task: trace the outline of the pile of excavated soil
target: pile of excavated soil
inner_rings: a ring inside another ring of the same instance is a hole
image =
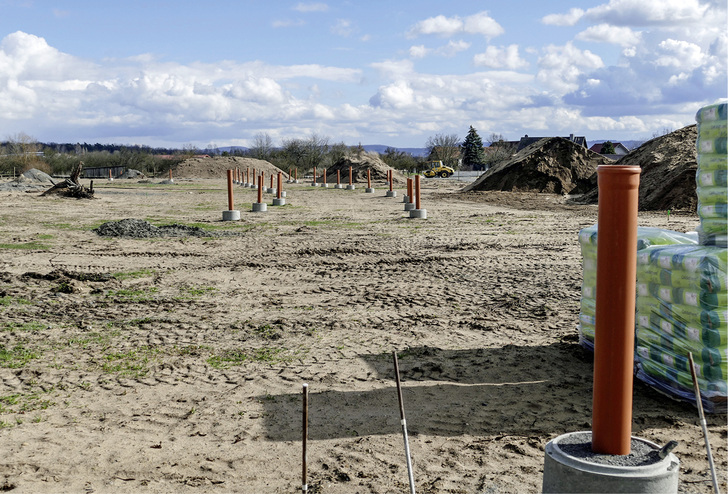
[[[367,169],[371,170],[371,181],[386,181],[388,172],[391,168],[381,159],[377,153],[363,152],[356,155],[347,156],[340,159],[331,167],[326,170],[327,174],[327,182],[336,183],[337,170],[341,172],[341,179],[342,183],[348,183],[349,173],[349,167],[352,167],[352,181],[356,183],[367,183]],[[393,184],[400,185],[406,184],[406,177],[400,172],[393,170]]]
[[[197,227],[174,224],[157,227],[144,220],[136,219],[123,219],[125,220],[113,221],[104,223],[92,231],[101,236],[139,238],[178,237],[216,237],[238,235],[234,232],[213,232]]]
[[[596,184],[596,168],[600,165],[613,163],[613,161],[567,139],[559,137],[553,137],[540,140],[526,147],[509,159],[491,168],[477,180],[463,188],[463,192],[486,190],[487,191],[525,191],[564,194],[575,194],[587,192]]]
[[[258,174],[262,171],[268,176],[272,173],[276,174],[284,171],[267,161],[252,158],[242,157],[206,157],[202,158],[195,157],[186,160],[178,164],[173,170],[173,176],[176,178],[215,178],[226,179],[226,174],[228,169],[240,168],[244,173],[247,168],[255,169]],[[283,176],[287,177],[287,173]]]
[[[9,190],[24,191],[31,191],[43,190],[55,184],[55,182],[52,177],[44,172],[34,168],[33,168],[24,172],[18,177],[11,181],[0,185],[0,190],[9,191]]]
[[[134,169],[127,169],[126,171],[117,178],[124,179],[143,179],[147,177],[141,171]]]
[[[640,179],[639,198],[639,210],[683,210],[695,213],[697,206],[696,184],[697,158],[696,146],[697,130],[695,124],[649,141],[616,162],[617,165],[641,166],[642,170]],[[596,186],[575,201],[584,204],[596,204],[598,200],[598,191]]]

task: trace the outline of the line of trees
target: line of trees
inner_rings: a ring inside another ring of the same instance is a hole
[[[148,175],[164,173],[179,162],[192,156],[201,154],[216,155],[246,156],[268,161],[282,169],[298,168],[302,170],[311,170],[314,166],[328,168],[346,155],[355,155],[364,152],[363,146],[348,146],[342,142],[331,143],[330,138],[314,133],[305,138],[284,139],[279,146],[275,146],[270,135],[266,133],[257,133],[249,149],[242,148],[221,152],[212,145],[204,150],[187,145],[180,149],[132,145],[73,143],[41,143],[25,133],[19,133],[0,143],[0,174],[20,173],[31,168],[36,168],[54,174],[68,174],[79,160],[83,160],[86,167],[124,167],[136,169]],[[389,167],[402,170],[414,170],[426,168],[429,161],[440,161],[454,168],[485,169],[495,161],[510,156],[511,150],[503,146],[486,153],[476,130],[471,126],[463,143],[456,134],[436,134],[426,140],[427,157],[419,157],[392,147],[387,147],[380,157]],[[492,134],[490,141],[491,147],[504,139],[501,135]]]

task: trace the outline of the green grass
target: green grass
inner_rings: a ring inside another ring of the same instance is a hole
[[[148,366],[150,358],[157,354],[159,351],[151,347],[142,347],[126,352],[114,352],[104,355],[101,365],[103,372],[108,373],[112,373],[134,378],[143,377],[149,372]]]
[[[20,297],[4,296],[0,298],[0,306],[8,306],[14,303],[20,305],[32,305],[32,302],[26,299]]]
[[[217,292],[218,290],[217,288],[209,286],[184,286],[179,288],[180,294],[176,299],[181,300],[187,299],[191,299],[203,296],[207,294]]]
[[[48,329],[48,326],[45,324],[37,322],[27,322],[23,323],[9,322],[4,323],[0,323],[0,331],[16,332],[21,331],[36,332]]]
[[[124,271],[113,273],[112,275],[115,279],[123,281],[123,280],[143,278],[147,277],[151,277],[155,275],[156,271],[151,269],[141,269],[134,271]]]
[[[158,291],[158,287],[146,287],[148,288],[132,289],[128,289],[110,290],[106,293],[108,298],[118,298],[125,302],[146,302],[152,300],[154,296]]]
[[[8,349],[3,346],[0,346],[0,367],[9,368],[19,368],[24,366],[31,360],[39,358],[40,354],[34,352],[20,345],[17,345],[13,348]]]
[[[15,244],[10,243],[0,243],[0,249],[17,250],[48,250],[51,248],[49,246],[43,243],[36,241],[30,241],[32,242],[27,242]]]

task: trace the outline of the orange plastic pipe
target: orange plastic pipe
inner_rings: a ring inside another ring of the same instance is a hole
[[[371,172],[369,168],[367,170],[367,187],[370,188],[371,188]]]
[[[337,185],[340,185],[340,170],[337,170]]]
[[[247,167],[246,170],[245,179],[245,183],[248,184],[250,183],[250,179],[249,181],[250,175],[250,167]]]
[[[278,172],[277,181],[277,198],[279,199],[281,198],[282,182],[282,172]]]
[[[262,203],[262,196],[264,180],[264,175],[263,173],[259,176],[258,185],[258,203]]]
[[[420,208],[420,175],[416,175],[415,178],[414,184],[415,192],[414,190],[415,196],[415,207],[418,211]]]
[[[389,170],[389,190],[392,191],[393,189],[393,171],[391,170]]]
[[[169,178],[171,181],[172,177],[172,171],[170,168],[169,173]]]
[[[228,168],[227,173],[227,177],[228,199],[228,210],[231,211],[234,209],[233,198],[233,183],[232,185],[233,170]]]
[[[274,182],[274,177],[272,173],[270,176],[270,188],[273,188]]]
[[[592,431],[592,450],[598,454],[625,455],[630,453],[631,439],[636,280],[638,191],[641,168],[637,166],[602,165],[597,168],[598,178],[598,196],[597,276]]]
[[[109,170],[109,179],[113,178],[112,177],[112,172],[110,168]]]
[[[350,166],[349,169],[349,185],[352,185],[352,166]]]
[[[297,168],[295,168],[294,173],[295,180],[297,181]]]
[[[325,168],[323,170],[323,183],[325,187],[327,183],[327,179],[326,174],[327,172]]]
[[[316,167],[313,167],[313,185],[316,185],[317,181],[317,178]]]
[[[408,178],[407,181],[407,195],[409,199],[409,202],[412,203],[413,201],[413,182],[412,178]]]

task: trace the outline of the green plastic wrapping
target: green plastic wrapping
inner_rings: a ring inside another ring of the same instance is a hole
[[[647,247],[637,254],[636,354],[638,378],[679,399],[694,403],[694,393],[687,355],[692,352],[705,411],[723,413],[726,409],[726,382],[728,375],[728,291],[726,287],[728,259],[728,248],[700,245],[664,245]]]
[[[583,261],[583,278],[581,300],[581,307],[579,319],[579,332],[580,344],[588,349],[593,350],[595,324],[597,236],[598,227],[596,224],[580,230],[579,237]],[[696,233],[684,233],[651,227],[639,227],[637,244],[636,248],[638,253],[647,247],[654,245],[688,244],[693,245],[697,244],[698,239]]]
[[[696,114],[696,121],[699,125],[714,122],[725,122],[728,118],[728,104],[724,103],[719,103],[700,108]]]

